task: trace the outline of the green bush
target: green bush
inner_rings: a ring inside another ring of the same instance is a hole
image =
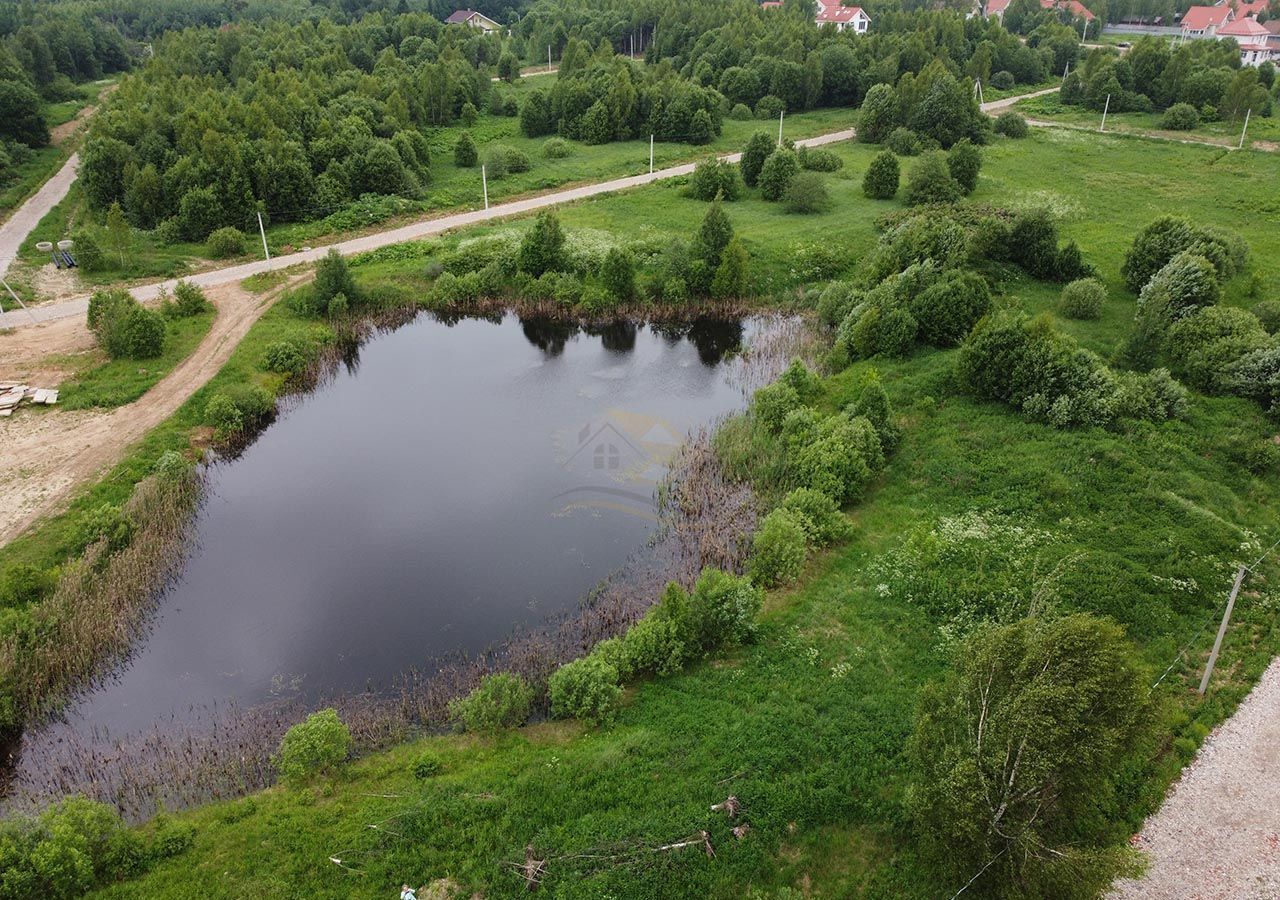
[[[857,399],[846,407],[845,412],[851,419],[864,418],[871,423],[880,439],[882,451],[886,456],[895,449],[901,437],[901,432],[894,419],[892,407],[878,373],[874,370],[864,373],[864,381]]]
[[[158,313],[144,308],[124,289],[115,289],[95,292],[90,299],[87,315],[88,326],[107,354],[113,358],[147,359],[159,356],[163,350],[165,331],[164,321]]]
[[[549,211],[543,211],[538,216],[534,223],[525,233],[522,239],[518,255],[518,267],[520,271],[526,272],[535,277],[539,277],[560,267],[565,238],[557,216]]]
[[[184,853],[194,845],[196,833],[194,823],[176,820],[170,816],[161,813],[150,824],[151,837],[147,851],[147,856],[151,861],[156,862],[176,857]]]
[[[853,419],[841,414],[834,414],[818,421],[801,422],[788,433],[790,463],[798,485],[826,494],[838,503],[843,504],[858,498],[873,476],[884,464],[883,450],[878,434],[870,421],[864,418]]]
[[[635,278],[635,261],[630,251],[617,246],[609,248],[601,267],[601,280],[605,289],[614,300],[625,303],[634,299],[636,293]]]
[[[552,674],[548,683],[552,716],[559,718],[575,718],[594,724],[601,724],[610,720],[616,712],[622,696],[617,669],[597,656],[587,656],[563,665]]]
[[[412,772],[415,778],[421,780],[432,778],[442,773],[444,768],[442,760],[435,754],[430,751],[425,751],[416,758],[412,767]]]
[[[96,239],[88,230],[82,229],[71,234],[74,245],[73,255],[76,261],[81,269],[86,272],[99,272],[109,267],[109,261],[102,251]]]
[[[136,524],[116,505],[104,503],[81,514],[75,531],[74,542],[77,546],[86,547],[99,541],[104,541],[108,552],[117,552],[129,544],[136,530]]]
[[[505,161],[507,168],[510,173],[522,173],[530,171],[532,167],[532,161],[528,154],[521,150],[515,148],[505,147]]]
[[[1196,226],[1172,216],[1163,216],[1152,221],[1139,232],[1126,255],[1121,271],[1127,287],[1135,293],[1139,293],[1151,277],[1181,252],[1192,251],[1213,261],[1216,276],[1221,280],[1226,280],[1243,270],[1248,265],[1249,247],[1239,235]]]
[[[326,775],[336,771],[346,762],[351,742],[350,730],[340,719],[335,709],[328,708],[309,715],[303,722],[291,726],[282,739],[279,751],[274,760],[281,777],[288,783],[300,784],[316,776]]]
[[[886,200],[896,196],[900,181],[900,167],[897,158],[892,151],[885,150],[874,157],[867,170],[862,183],[863,192],[868,198]]]
[[[800,214],[810,214],[825,211],[831,206],[831,198],[825,181],[822,176],[815,172],[804,171],[797,173],[792,179],[784,194],[785,208],[788,212]]]
[[[1105,287],[1097,278],[1086,278],[1070,282],[1063,289],[1058,302],[1059,313],[1068,318],[1082,320],[1094,320],[1100,318],[1107,295]]]
[[[801,168],[805,170],[830,173],[837,171],[843,167],[843,159],[831,151],[819,148],[801,147],[798,151],[798,160]]]
[[[787,416],[794,410],[803,405],[799,395],[792,386],[781,380],[757,390],[753,396],[750,408],[753,418],[771,432],[780,432]]]
[[[799,578],[804,566],[810,533],[815,527],[803,514],[787,509],[775,509],[762,519],[753,538],[751,555],[748,562],[747,571],[753,581],[762,587],[771,588],[792,583]]]
[[[787,369],[780,375],[778,381],[790,387],[796,394],[801,404],[807,405],[813,403],[821,394],[823,389],[821,378],[813,372],[798,358],[793,358]]]
[[[468,131],[462,131],[454,146],[454,161],[456,166],[463,168],[474,168],[478,162],[478,152],[474,140]]]
[[[760,174],[766,161],[776,148],[775,140],[766,132],[756,131],[749,139],[742,152],[739,165],[743,182],[749,187],[757,186]]]
[[[756,620],[763,603],[763,592],[746,577],[733,575],[717,569],[704,569],[688,597],[688,611],[690,630],[703,650],[710,652],[718,648],[746,643],[754,638],[757,628]]]
[[[140,874],[144,871],[148,855],[139,836],[107,805],[80,797],[70,797],[54,803],[34,818],[12,813],[0,826],[0,898],[7,900],[27,900],[35,897],[66,899],[84,896],[95,888]]]
[[[1280,332],[1280,300],[1265,300],[1255,305],[1253,311],[1267,332],[1274,335]]]
[[[1044,280],[1058,280],[1060,272],[1057,224],[1052,214],[1047,209],[1037,208],[1019,212],[1010,227],[1009,235],[1010,245],[1010,258],[1034,277]],[[1066,281],[1079,276],[1073,274]]]
[[[486,178],[491,181],[502,180],[508,173],[508,148],[498,145],[492,145],[486,148],[483,158],[483,163]]]
[[[211,309],[211,305],[200,287],[182,279],[174,287],[174,300],[172,306],[173,314],[177,317],[192,317],[203,313]]]
[[[152,470],[160,478],[172,481],[180,481],[188,477],[192,471],[192,466],[180,452],[173,450],[165,450],[157,459]]]
[[[939,281],[915,296],[910,302],[909,309],[919,326],[919,337],[926,343],[942,348],[957,346],[969,332],[977,321],[987,314],[991,307],[991,296],[985,280],[973,272],[947,272]]]
[[[897,127],[882,141],[886,149],[899,156],[905,156],[912,157],[918,155],[922,149],[919,137],[912,131],[904,127]]]
[[[952,203],[961,198],[963,189],[953,176],[948,165],[946,154],[941,151],[930,151],[920,156],[911,169],[907,178],[904,199],[908,205],[916,205],[934,203]]]
[[[992,87],[998,90],[1007,90],[1011,89],[1015,86],[1016,82],[1015,76],[1010,72],[1006,70],[996,71],[991,77],[990,82]]]
[[[729,119],[736,121],[745,121],[750,120],[753,116],[751,109],[745,103],[736,103],[729,112]]]
[[[897,94],[892,85],[886,84],[877,84],[870,87],[863,100],[858,117],[857,138],[860,142],[871,143],[882,143],[893,133],[900,123],[901,103]]]
[[[1229,389],[1234,365],[1247,354],[1267,347],[1273,342],[1256,317],[1247,311],[1238,308],[1210,306],[1199,309],[1173,322],[1164,339],[1163,352],[1173,371],[1191,385],[1206,391],[1223,391]]]
[[[697,163],[690,180],[688,191],[690,197],[707,202],[714,200],[719,196],[726,202],[736,201],[741,195],[743,186],[738,167],[712,156]]]
[[[533,689],[519,675],[511,673],[495,673],[485,677],[480,684],[465,697],[455,699],[449,703],[449,715],[466,730],[471,732],[494,733],[509,728],[518,727],[528,718],[534,695]]]
[[[960,186],[965,195],[971,194],[976,187],[982,163],[981,150],[966,138],[955,143],[947,152],[947,166],[952,176]]]
[[[206,404],[204,415],[204,421],[215,429],[215,433],[218,439],[223,440],[241,432],[245,426],[244,417],[232,399],[224,393],[216,393]]]
[[[817,306],[817,314],[822,324],[834,329],[846,318],[853,307],[863,299],[863,293],[857,289],[853,283],[845,281],[832,281],[821,293]]]
[[[279,374],[294,376],[300,374],[305,370],[307,363],[307,357],[298,344],[292,341],[277,341],[268,346],[264,355],[264,368],[268,371]]]
[[[996,133],[1015,139],[1025,138],[1029,132],[1029,127],[1024,116],[1013,110],[1007,110],[997,117],[993,126]]]
[[[784,496],[779,508],[796,514],[799,521],[805,531],[808,543],[815,547],[823,547],[845,539],[852,534],[853,526],[842,512],[835,500],[826,494],[807,488],[796,488]]]
[[[571,155],[572,151],[572,145],[564,139],[559,137],[553,137],[548,139],[543,143],[541,152],[546,157],[552,159],[558,159],[565,158]]]
[[[636,675],[654,675],[663,676],[680,671],[693,648],[686,645],[682,635],[684,623],[662,614],[661,607],[656,607],[645,616],[631,626],[617,642],[612,658],[606,653],[605,660],[617,669],[620,678],[625,680]]]
[[[317,264],[315,278],[312,288],[312,296],[315,312],[322,314],[339,314],[330,308],[335,297],[341,295],[349,302],[357,301],[359,294],[344,257],[335,249],[330,249]]]
[[[1166,110],[1161,121],[1161,127],[1170,130],[1188,131],[1196,128],[1200,123],[1200,115],[1198,110],[1192,105],[1188,103],[1175,103]]]
[[[783,199],[792,180],[800,170],[795,152],[785,148],[779,148],[771,153],[764,163],[758,181],[762,198],[768,201],[776,202]]]
[[[207,242],[207,251],[211,259],[220,260],[240,256],[246,252],[247,238],[243,232],[234,227],[227,226],[214,230],[209,236]]]
[[[152,310],[136,305],[124,313],[114,330],[112,344],[108,351],[114,358],[122,357],[134,359],[149,359],[159,357],[163,351],[165,336],[165,324],[160,314]]]
[[[1171,322],[1202,307],[1215,305],[1220,298],[1221,290],[1213,265],[1207,258],[1185,251],[1175,256],[1149,279],[1139,295],[1138,308],[1140,314],[1158,313]]]
[[[8,566],[0,578],[0,607],[6,608],[25,606],[39,602],[52,592],[57,583],[58,574],[56,569],[42,569],[32,565],[19,563]]]
[[[778,120],[781,113],[785,112],[786,106],[785,101],[774,95],[765,95],[758,100],[755,107],[756,118],[768,121]]]

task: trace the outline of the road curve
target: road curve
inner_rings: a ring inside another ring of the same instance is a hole
[[[184,280],[202,287],[211,287],[241,280],[253,275],[279,270],[320,259],[332,248],[347,256],[395,244],[437,235],[454,229],[522,214],[603,194],[626,190],[692,173],[695,163],[687,163],[648,173],[575,187],[494,205],[489,208],[456,213],[338,242],[334,244],[186,276]],[[86,314],[88,305],[88,295],[64,301],[31,308],[29,316],[21,310],[0,314],[0,328],[18,328],[32,324]],[[140,302],[155,299],[162,290],[171,291],[178,279],[135,287],[130,291]],[[852,139],[854,134],[853,128],[796,141],[800,146],[816,146]],[[721,155],[724,161],[738,162],[740,153]]]

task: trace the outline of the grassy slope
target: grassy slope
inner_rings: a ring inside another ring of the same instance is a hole
[[[346,779],[300,794],[278,791],[185,814],[199,827],[195,848],[140,880],[103,892],[112,897],[183,898],[197,879],[203,896],[381,897],[406,878],[416,883],[447,875],[491,897],[515,895],[518,884],[503,862],[519,860],[528,841],[547,855],[596,854],[661,844],[707,827],[719,852],[713,863],[695,850],[651,856],[632,866],[600,866],[585,858],[553,860],[549,895],[565,897],[742,897],[746,887],[812,884],[818,896],[935,897],[959,886],[932,884],[912,856],[902,820],[902,742],[909,731],[915,692],[943,666],[934,630],[917,609],[880,597],[867,565],[917,523],[976,507],[1016,512],[1064,536],[1064,549],[1118,553],[1153,569],[1177,573],[1182,555],[1228,554],[1238,526],[1275,535],[1276,484],[1247,475],[1225,452],[1232,439],[1259,439],[1275,430],[1251,404],[1229,399],[1197,398],[1189,420],[1127,433],[1053,430],[993,405],[943,397],[948,354],[921,353],[906,361],[878,364],[905,421],[907,436],[880,484],[853,514],[860,528],[852,543],[816,561],[801,587],[770,599],[760,643],[728,659],[634,689],[618,724],[599,732],[545,723],[492,742],[465,737],[434,738],[361,761]],[[1113,348],[1129,325],[1132,303],[1117,288],[1120,257],[1137,227],[1166,210],[1247,231],[1264,284],[1276,283],[1280,234],[1251,227],[1255,184],[1277,165],[1273,157],[1056,132],[991,148],[976,201],[1050,203],[1116,293],[1100,323],[1059,323],[1100,352]],[[1165,739],[1120,777],[1116,804],[1103,812],[1121,839],[1153,805],[1182,762],[1169,748],[1172,738],[1225,716],[1279,645],[1267,603],[1242,603],[1226,646],[1215,691],[1200,705],[1186,689],[1181,670],[1163,686]],[[826,238],[860,255],[873,237],[872,217],[892,205],[868,203],[854,189],[870,149],[843,148],[849,164],[836,180],[838,205],[822,217],[793,218],[751,199],[731,208],[731,216],[765,266],[785,265],[791,242]],[[1221,602],[1216,583],[1190,599],[1112,608],[1105,585],[1081,604],[1125,620],[1154,672],[1161,670]],[[689,233],[704,208],[664,186],[580,204],[564,212],[569,226],[609,227],[628,234],[659,221],[665,233]],[[732,792],[743,800],[754,831],[740,844],[708,806]],[[445,757],[446,774],[429,782],[414,781],[408,766],[424,746]],[[1047,308],[1056,291],[1041,285],[1015,284],[1008,293],[1028,309]],[[836,408],[851,393],[863,364],[831,380],[826,404]],[[1228,302],[1255,302],[1235,283]],[[332,855],[363,874],[327,862]]]

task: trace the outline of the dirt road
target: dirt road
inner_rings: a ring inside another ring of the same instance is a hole
[[[0,278],[6,274],[21,245],[30,233],[53,208],[65,198],[76,177],[79,161],[79,153],[73,153],[62,167],[31,197],[0,226]],[[7,311],[13,303],[6,293],[0,296],[0,303]],[[3,320],[11,313],[0,314],[0,327],[14,327]]]
[[[1151,859],[1151,868],[1142,879],[1117,881],[1108,900],[1272,900],[1280,896],[1280,713],[1280,661],[1275,660],[1232,717],[1211,734],[1156,813],[1147,820],[1135,842]]]
[[[648,173],[565,189],[496,205],[489,208],[457,213],[339,242],[335,244],[187,276],[185,280],[206,288],[240,281],[254,274],[279,270],[320,259],[332,248],[344,255],[351,255],[390,245],[437,235],[459,228],[538,210],[603,194],[626,190],[692,173],[695,163],[688,163]],[[88,297],[81,297],[61,302],[34,307],[30,311],[36,322],[82,316],[87,312]],[[798,141],[799,146],[816,146],[851,139],[854,135],[853,128]],[[141,286],[131,291],[142,302],[155,299],[162,289],[171,291],[177,280]],[[32,326],[32,318],[18,310],[0,314],[0,328],[20,328]],[[735,153],[720,157],[735,163],[741,154]]]
[[[0,421],[0,459],[16,462],[0,467],[0,546],[4,545],[37,520],[62,508],[78,486],[92,481],[123,458],[128,448],[175,412],[201,386],[218,372],[252,325],[286,286],[259,296],[231,283],[208,294],[218,311],[209,333],[196,350],[136,402],[108,411],[64,411],[55,409],[37,414],[24,412]],[[74,345],[79,338],[69,323],[60,322],[21,331],[22,337],[31,336],[31,344],[62,347],[62,341]],[[19,335],[7,335],[1,341],[11,340]]]

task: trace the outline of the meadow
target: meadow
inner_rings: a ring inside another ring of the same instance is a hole
[[[496,897],[519,893],[526,845],[548,864],[544,890],[555,897],[936,897],[953,893],[918,856],[904,804],[910,776],[904,754],[920,689],[945,671],[953,648],[944,629],[899,589],[915,537],[944,536],[974,515],[997,535],[1013,527],[1037,534],[1036,568],[1061,566],[1060,607],[1111,616],[1126,627],[1152,683],[1172,664],[1155,693],[1153,736],[1115,773],[1111,798],[1099,814],[1114,845],[1124,844],[1213,725],[1229,713],[1280,646],[1274,593],[1263,570],[1236,611],[1211,692],[1202,700],[1192,689],[1235,565],[1278,536],[1276,472],[1244,463],[1276,428],[1252,402],[1194,394],[1187,417],[1162,424],[1059,430],[958,392],[952,373],[955,352],[920,350],[904,359],[862,361],[825,380],[818,406],[830,412],[845,407],[871,368],[878,370],[904,433],[901,445],[865,498],[849,510],[856,531],[850,542],[814,558],[798,586],[770,594],[756,643],[678,674],[632,685],[617,721],[600,729],[547,721],[493,738],[432,736],[355,762],[346,772],[303,789],[282,787],[175,815],[195,831],[194,846],[140,878],[101,890],[105,897],[186,898],[197,882],[203,896],[382,897],[400,883],[449,878],[466,891]],[[1023,141],[999,139],[988,149],[973,203],[1052,210],[1110,290],[1101,319],[1081,322],[1056,317],[1057,287],[1013,273],[1000,285],[999,304],[1052,315],[1055,325],[1107,359],[1132,328],[1134,299],[1123,287],[1119,266],[1135,232],[1161,213],[1241,231],[1253,249],[1252,269],[1229,283],[1224,303],[1247,308],[1274,295],[1280,276],[1280,229],[1254,224],[1280,210],[1256,188],[1278,172],[1274,155],[1039,128]],[[863,197],[861,176],[878,147],[843,143],[844,168],[827,177],[833,203],[825,213],[795,216],[751,193],[725,209],[752,256],[752,278],[762,305],[801,308],[805,287],[854,271],[877,239],[877,218],[902,206]],[[219,388],[250,381],[276,391],[284,382],[262,368],[264,348],[281,339],[325,340],[330,330],[280,302],[255,326],[223,372],[64,515],[0,551],[0,563],[57,560],[69,550],[72,516],[105,500],[120,501],[164,449],[186,449],[203,424],[203,404]],[[565,206],[557,212],[565,229],[646,246],[695,231],[707,208],[672,182]],[[427,298],[429,262],[467,240],[524,225],[509,221],[373,255],[351,267],[361,286],[393,285],[409,297]],[[705,831],[715,851],[659,849]],[[413,766],[425,751],[442,761],[441,774],[419,779]],[[743,803],[739,820],[709,810],[732,793]],[[739,839],[729,829],[744,820],[751,828]]]

